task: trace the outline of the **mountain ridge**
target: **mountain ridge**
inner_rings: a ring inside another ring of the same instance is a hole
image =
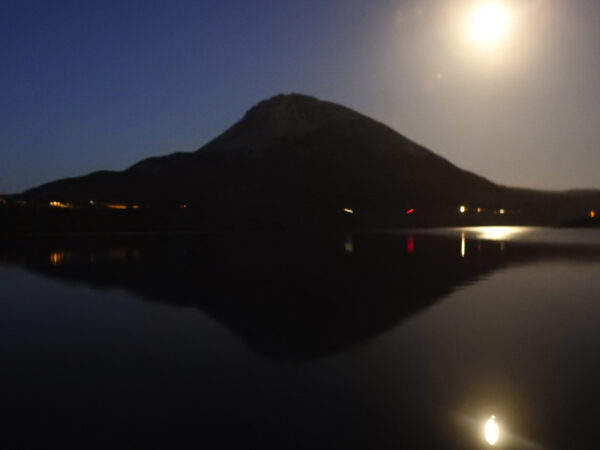
[[[301,94],[279,94],[256,104],[224,132],[193,152],[180,152],[144,159],[121,171],[98,171],[83,176],[57,180],[25,191],[20,197],[30,202],[43,205],[56,200],[77,204],[117,202],[152,207],[186,204],[196,209],[199,221],[227,224],[271,223],[288,224],[341,224],[350,220],[343,212],[357,212],[351,220],[366,226],[439,225],[456,223],[469,215],[456,216],[461,204],[481,214],[474,221],[490,220],[503,222],[551,224],[583,218],[595,204],[600,208],[600,191],[584,190],[553,192],[503,186],[457,166],[385,125],[347,107]],[[407,219],[406,211],[417,209],[419,214]]]
[[[397,134],[414,145],[416,149],[410,148],[404,150],[431,155],[439,156],[422,146],[408,139],[388,126],[349,108],[331,102],[319,100],[315,97],[294,93],[289,94],[278,94],[268,99],[263,100],[252,107],[236,122],[222,133],[205,144],[197,150],[190,152],[176,152],[166,155],[147,158],[137,162],[124,170],[137,170],[154,161],[162,161],[171,157],[177,158],[200,153],[214,151],[224,152],[236,147],[236,141],[240,136],[247,140],[250,133],[253,145],[264,145],[267,138],[280,137],[300,136],[304,134],[315,132],[326,123],[345,122],[355,122],[359,119],[366,120],[376,123],[387,132]],[[266,127],[269,136],[265,137],[263,132]],[[222,148],[223,142],[227,142],[226,147]]]

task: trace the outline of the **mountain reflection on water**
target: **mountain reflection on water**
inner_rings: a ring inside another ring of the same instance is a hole
[[[482,232],[485,228],[458,233],[448,229],[443,233],[306,235],[300,234],[184,235],[40,236],[4,242],[0,248],[0,256],[6,263],[19,265],[35,272],[70,282],[84,283],[97,287],[118,287],[127,289],[142,298],[175,306],[191,306],[204,311],[232,330],[259,354],[280,362],[302,362],[344,350],[392,328],[403,320],[445,297],[455,289],[475,281],[503,267],[546,259],[600,259],[600,251],[588,246],[570,246],[509,244],[497,239],[518,232],[517,228],[503,227]]]
[[[596,402],[600,398],[598,345],[600,234],[595,232],[489,228],[399,232],[323,234],[120,235],[106,236],[15,236],[0,240],[0,338],[2,418],[6,448],[60,448],[363,449],[440,448],[485,449],[484,425],[494,415],[500,431],[495,447],[504,449],[565,448],[598,448],[594,430]]]

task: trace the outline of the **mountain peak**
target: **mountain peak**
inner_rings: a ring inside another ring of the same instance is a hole
[[[273,117],[279,118],[279,121],[294,121],[298,124],[313,125],[313,126],[324,122],[355,119],[362,116],[358,113],[340,105],[333,103],[321,100],[311,96],[295,93],[289,94],[279,94],[258,103],[247,112],[244,118],[247,119],[264,120]]]
[[[316,104],[323,103],[322,101],[313,96],[297,93],[290,93],[288,94],[280,93],[259,102],[253,107],[272,107],[276,105],[285,104],[299,104],[303,103],[307,104],[311,103]]]
[[[255,110],[262,111],[277,109],[285,109],[292,110],[301,108],[310,109],[314,109],[319,108],[322,104],[327,102],[320,100],[313,96],[296,93],[290,93],[288,94],[280,93],[269,98],[262,100],[252,107],[248,112],[257,111]]]
[[[283,137],[287,139],[310,135],[326,127],[336,126],[338,128],[352,129],[358,121],[374,122],[362,114],[340,105],[331,102],[320,100],[312,96],[295,93],[289,94],[279,94],[258,103],[247,111],[243,118],[221,135],[197,152],[209,152],[213,149],[217,149],[221,152],[231,150],[241,150],[258,155],[262,152],[251,152],[251,149],[264,148],[268,143]]]

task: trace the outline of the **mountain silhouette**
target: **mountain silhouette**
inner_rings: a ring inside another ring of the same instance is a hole
[[[163,227],[193,228],[202,225],[274,225],[286,227],[300,224],[320,226],[345,224],[365,226],[442,225],[465,223],[518,223],[555,224],[586,217],[592,208],[600,205],[600,191],[547,192],[504,187],[460,168],[381,123],[345,107],[304,95],[276,95],[255,105],[236,123],[222,134],[195,152],[173,154],[145,159],[122,171],[99,171],[80,177],[58,180],[26,191],[19,197],[33,204],[46,205],[52,201],[62,201],[77,205],[100,204],[115,202],[153,208],[155,212],[183,205],[187,208],[186,217],[167,218]],[[162,223],[150,214],[139,221]],[[458,214],[458,207],[463,204],[469,207],[468,214]]]

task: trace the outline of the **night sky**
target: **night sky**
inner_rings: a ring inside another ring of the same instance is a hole
[[[600,186],[600,3],[596,0],[507,0],[502,2],[511,12],[511,29],[500,44],[493,46],[476,45],[465,33],[465,19],[477,1],[326,0],[85,1],[49,1],[3,0],[0,4],[0,193],[18,192],[47,181],[101,169],[122,169],[145,157],[180,151],[193,151],[223,131],[260,100],[279,93],[299,92],[340,103],[380,120],[465,169],[472,170],[498,183],[538,188],[559,189]]]

